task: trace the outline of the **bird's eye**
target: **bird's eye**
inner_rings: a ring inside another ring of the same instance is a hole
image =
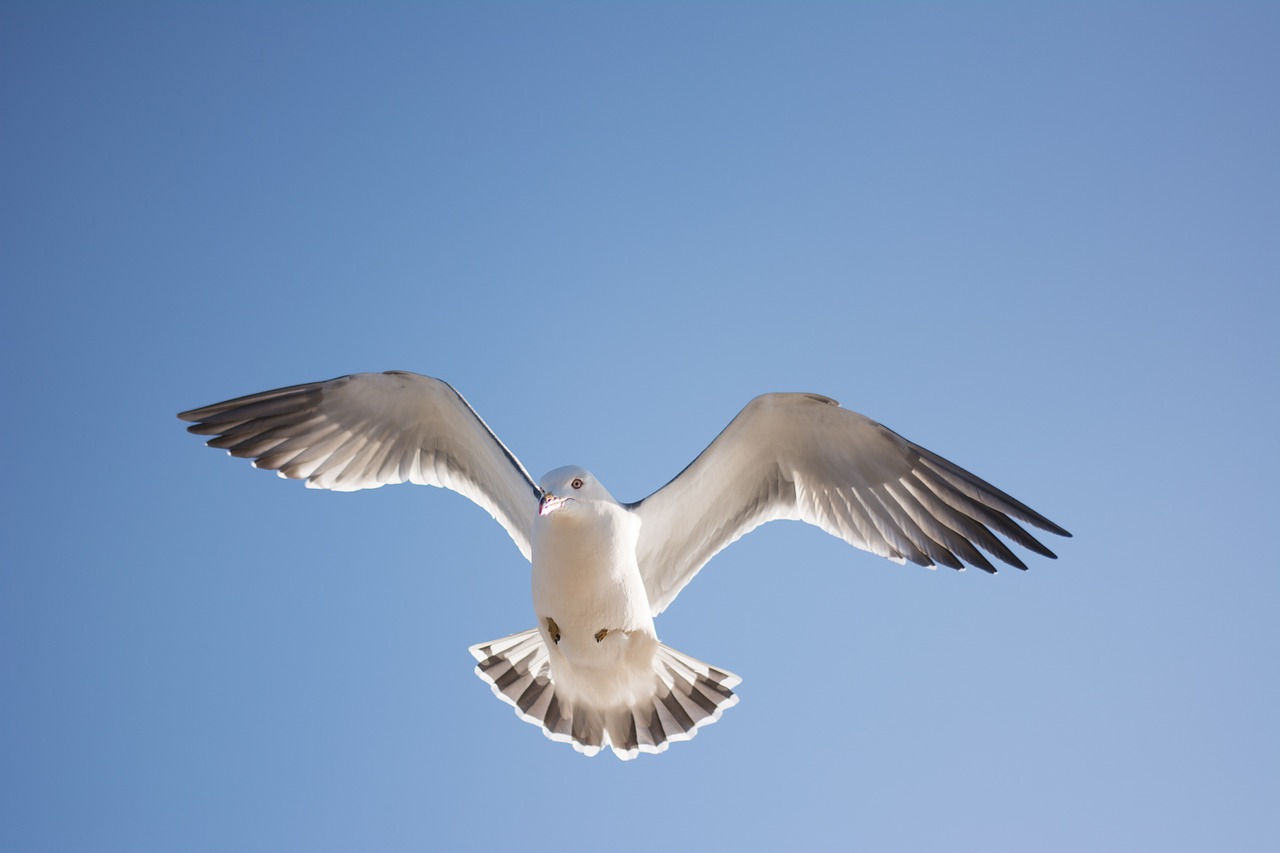
[[[581,489],[584,484],[583,480],[580,478],[575,478],[571,483],[571,487],[576,490]]]

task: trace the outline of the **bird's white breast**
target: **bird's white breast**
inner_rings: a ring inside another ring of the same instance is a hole
[[[618,505],[585,500],[568,511],[559,511],[538,519],[533,528],[532,569],[532,590],[535,609],[549,648],[553,648],[577,665],[603,665],[625,650],[628,632],[639,632],[653,639],[654,631],[650,607],[634,553],[640,529],[640,519]],[[548,619],[553,620],[561,636],[557,644],[548,635]],[[609,632],[601,641],[595,638],[601,630]]]

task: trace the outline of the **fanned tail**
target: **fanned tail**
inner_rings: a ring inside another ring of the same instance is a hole
[[[479,663],[474,672],[489,684],[494,694],[512,707],[522,720],[541,727],[545,735],[552,740],[569,743],[578,751],[591,757],[608,745],[620,759],[629,760],[641,752],[656,754],[665,751],[671,742],[691,739],[701,727],[717,721],[725,710],[739,702],[732,690],[741,680],[737,675],[711,666],[661,644],[655,644],[651,671],[632,685],[625,698],[607,705],[556,686],[552,671],[551,655],[538,629],[533,629],[472,647],[468,650]]]

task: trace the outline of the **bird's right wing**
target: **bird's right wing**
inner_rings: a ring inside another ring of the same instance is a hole
[[[487,510],[505,529],[528,560],[531,553],[531,532],[541,492],[527,472],[456,390],[441,380],[413,373],[394,371],[351,375],[259,393],[180,413],[177,417],[195,423],[187,429],[197,435],[216,436],[206,444],[252,460],[255,467],[277,471],[281,477],[306,480],[306,487],[350,491],[404,482],[450,488]]]
[[[1071,534],[996,487],[862,415],[840,407],[834,400],[815,394],[783,393],[756,397],[686,469],[663,488],[630,507],[642,520],[637,557],[654,615],[661,612],[714,554],[761,524],[774,519],[804,520],[855,546],[895,561],[963,568],[965,562],[994,573],[996,568],[978,549],[1019,568],[1027,567],[992,531],[1048,558],[1055,555],[1017,524],[1014,519],[1065,537]]]

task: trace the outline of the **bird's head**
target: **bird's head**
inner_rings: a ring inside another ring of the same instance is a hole
[[[588,470],[577,466],[566,466],[554,470],[543,476],[538,484],[543,493],[539,507],[539,516],[545,516],[558,512],[570,511],[591,502],[602,501],[616,503],[610,494]]]

